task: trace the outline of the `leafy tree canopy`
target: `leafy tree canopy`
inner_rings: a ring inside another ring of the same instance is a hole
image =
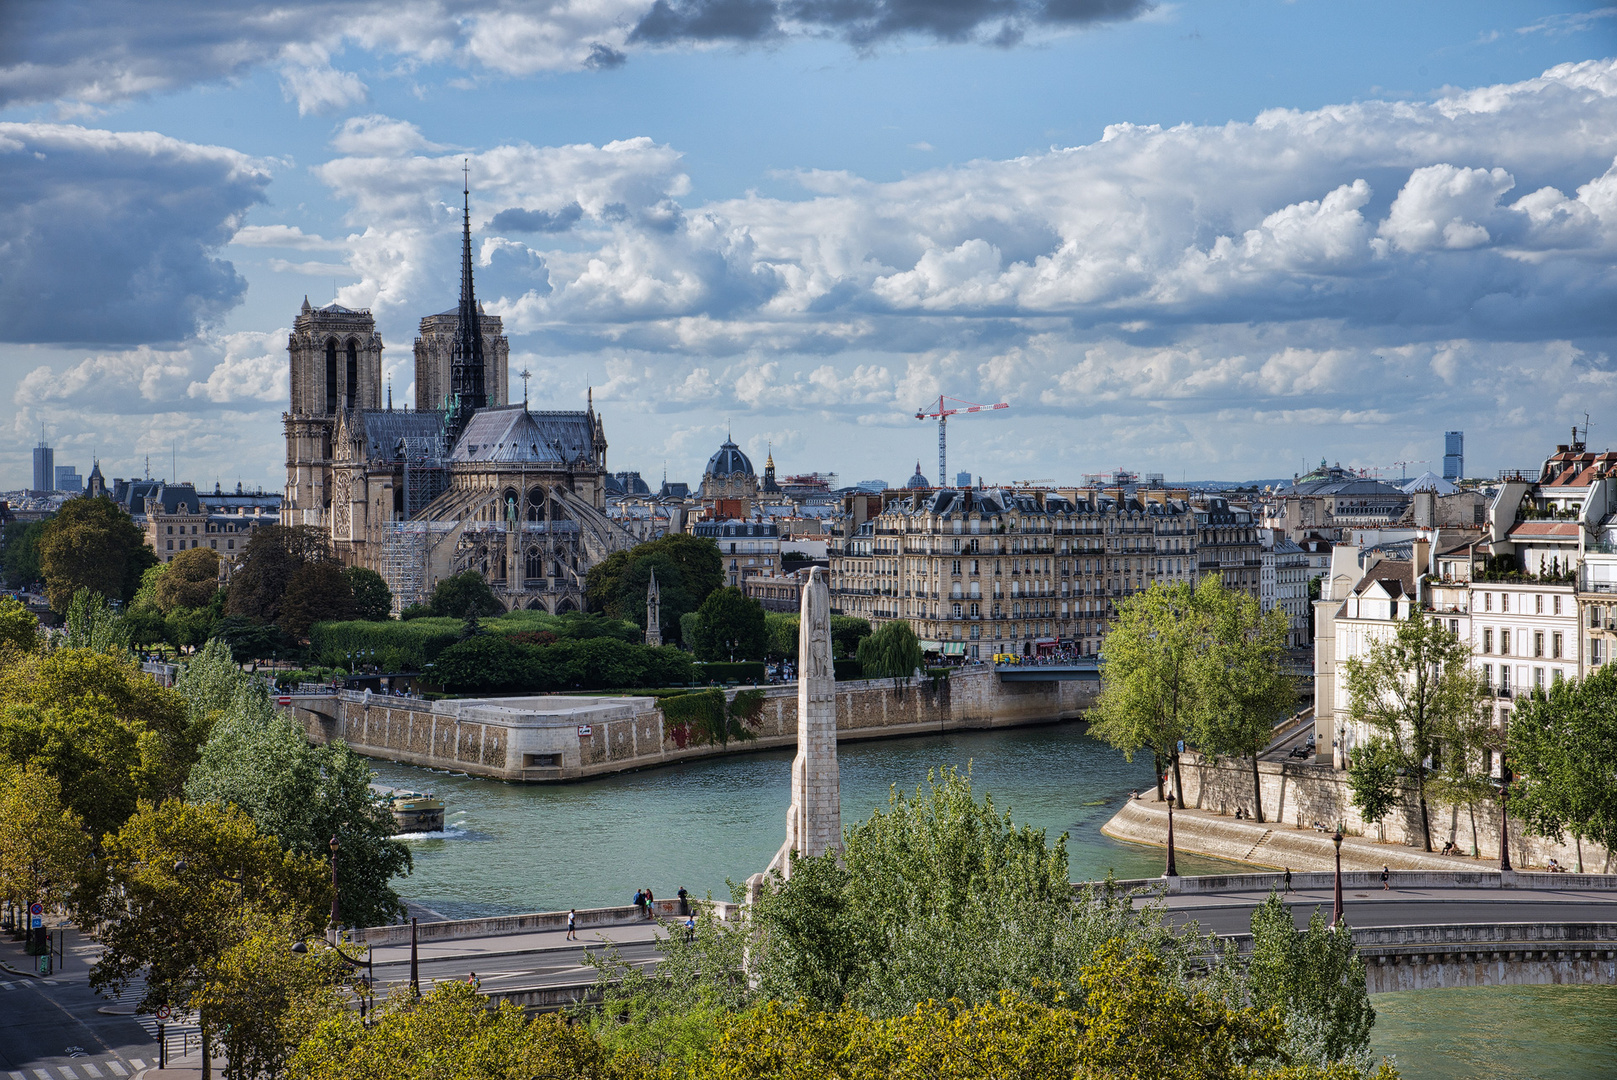
[[[175,555],[157,577],[153,597],[156,606],[166,615],[178,609],[191,609],[205,607],[219,590],[218,582],[219,560],[217,552],[211,549],[192,548]]]
[[[372,570],[362,567],[353,566],[345,569],[342,573],[347,580],[353,597],[354,615],[358,619],[370,621],[390,620],[393,600],[390,590],[381,575]]]
[[[38,583],[42,578],[39,544],[45,533],[48,521],[14,521],[5,523],[0,533],[0,567],[3,571],[4,582],[7,587],[15,589]]]
[[[892,678],[896,680],[911,677],[922,664],[922,652],[919,640],[907,620],[893,620],[882,624],[874,633],[858,642],[857,657],[867,678]]]
[[[1521,777],[1511,788],[1510,807],[1538,835],[1559,839],[1568,831],[1578,840],[1589,839],[1610,850],[1617,850],[1617,729],[1617,667],[1607,663],[1579,683],[1564,682],[1519,702],[1510,720],[1506,761]]]
[[[283,600],[297,571],[307,563],[327,562],[331,559],[328,538],[318,528],[311,526],[265,525],[251,531],[239,565],[231,574],[225,613],[269,623],[281,623]]]
[[[329,859],[328,840],[335,835],[340,841],[338,873],[342,917],[348,925],[388,925],[404,915],[404,906],[390,884],[393,878],[412,870],[409,848],[392,837],[395,829],[388,804],[369,788],[375,774],[364,760],[342,743],[311,745],[301,727],[272,708],[262,681],[242,675],[219,642],[192,663],[184,689],[192,708],[213,718],[211,735],[185,787],[187,800],[237,806],[251,817],[261,833],[277,838],[288,851],[322,860]]]
[[[697,610],[694,622],[696,640],[685,643],[695,649],[698,659],[706,661],[757,660],[764,658],[767,647],[763,607],[735,587],[726,587],[712,591]]]
[[[52,609],[65,613],[75,591],[82,588],[120,602],[131,601],[139,587],[144,571],[159,561],[130,516],[108,498],[69,498],[58,513],[48,520],[39,541],[40,567]]]
[[[1313,913],[1306,931],[1297,931],[1291,907],[1272,892],[1264,904],[1254,910],[1251,922],[1254,943],[1248,969],[1248,991],[1255,1006],[1279,1011],[1285,1019],[1292,1058],[1322,1066],[1341,1060],[1367,1056],[1375,1012],[1369,1001],[1364,963],[1357,953],[1348,927],[1332,927],[1317,907]]]
[[[7,597],[0,600],[0,649],[9,648],[25,653],[37,652],[43,647],[44,636],[37,618],[20,601]]]
[[[293,639],[301,640],[307,637],[310,628],[315,622],[344,620],[355,616],[355,607],[352,586],[342,567],[332,560],[311,560],[298,567],[291,576],[281,602],[277,625]]]
[[[482,575],[473,569],[441,580],[434,589],[429,604],[432,616],[463,619],[470,615],[491,616],[502,614],[505,610]]]

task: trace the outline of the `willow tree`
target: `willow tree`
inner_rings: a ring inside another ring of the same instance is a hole
[[[1427,794],[1428,779],[1444,747],[1444,734],[1465,727],[1481,710],[1487,692],[1478,672],[1470,666],[1471,648],[1438,622],[1417,611],[1398,624],[1393,636],[1372,643],[1367,654],[1347,660],[1341,667],[1349,700],[1349,720],[1366,725],[1386,738],[1403,770],[1415,782],[1425,851],[1432,851]]]
[[[1162,765],[1170,763],[1174,771],[1175,798],[1184,806],[1179,764],[1179,746],[1190,737],[1196,720],[1197,681],[1207,648],[1210,612],[1221,602],[1222,584],[1210,576],[1195,591],[1187,584],[1157,584],[1128,598],[1119,606],[1117,618],[1105,640],[1101,692],[1089,714],[1092,734],[1122,751],[1129,761],[1138,750],[1150,749],[1156,760],[1158,798],[1163,798]]]
[[[1197,669],[1196,730],[1198,747],[1217,755],[1250,760],[1256,821],[1264,822],[1259,757],[1273,739],[1276,724],[1297,705],[1297,687],[1289,669],[1285,648],[1289,625],[1287,613],[1276,607],[1264,613],[1257,599],[1244,592],[1225,589],[1216,577],[1209,578],[1197,592],[1198,606],[1205,610],[1206,643]]]

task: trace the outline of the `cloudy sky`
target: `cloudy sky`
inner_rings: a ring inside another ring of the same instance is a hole
[[[15,403],[0,487],[23,486],[41,421],[64,463],[159,476],[280,486],[287,332],[304,295],[375,312],[396,404],[413,402],[412,338],[419,318],[454,304],[462,162],[470,169],[480,297],[507,322],[513,371],[531,370],[537,407],[581,408],[587,386],[605,417],[612,466],[694,481],[726,429],[759,460],[770,443],[781,471],[835,470],[847,481],[936,473],[935,425],[913,414],[940,394],[1013,407],[952,424],[950,464],[994,480],[1060,480],[1120,466],[1190,479],[1288,476],[1323,457],[1364,466],[1441,460],[1443,430],[1465,429],[1471,473],[1532,465],[1588,411],[1594,444],[1617,446],[1617,8],[1561,2],[1263,0],[311,0],[0,0],[0,390]]]

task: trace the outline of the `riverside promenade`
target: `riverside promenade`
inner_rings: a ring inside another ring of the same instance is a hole
[[[1192,807],[1173,811],[1175,851],[1211,856],[1278,870],[1309,871],[1333,871],[1335,866],[1332,833],[1312,829],[1312,823],[1260,822]],[[1497,858],[1478,859],[1467,856],[1444,856],[1397,843],[1379,842],[1365,836],[1345,835],[1341,850],[1343,871],[1380,871],[1384,865],[1392,870],[1452,873],[1497,871]],[[1105,835],[1128,842],[1166,848],[1168,813],[1166,802],[1157,800],[1154,790],[1141,792],[1139,799],[1128,801],[1101,829]],[[1533,865],[1530,846],[1524,843],[1517,846],[1514,830],[1512,855],[1518,869],[1525,870]],[[1601,877],[1606,875],[1557,875],[1557,878]]]

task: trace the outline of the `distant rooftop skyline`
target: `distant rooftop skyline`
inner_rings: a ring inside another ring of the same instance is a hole
[[[196,482],[280,486],[287,333],[304,297],[375,312],[395,402],[413,402],[411,347],[420,317],[455,307],[462,179],[468,177],[479,298],[510,334],[510,371],[532,370],[535,409],[579,409],[592,385],[615,469],[696,479],[727,429],[755,460],[774,450],[781,472],[901,477],[935,458],[935,427],[913,413],[941,393],[1013,407],[951,424],[949,458],[988,480],[1068,478],[1122,466],[1175,479],[1292,476],[1322,455],[1358,467],[1421,460],[1440,473],[1445,431],[1466,430],[1468,474],[1533,464],[1588,411],[1591,445],[1617,446],[1617,372],[1617,8],[1562,2],[1105,2],[823,7],[668,0],[553,6],[498,0],[241,0],[225,8],[202,0],[83,1],[19,9],[0,83],[0,391],[13,400],[12,440],[0,455],[0,487],[26,486],[42,421],[61,459],[135,476],[148,453]]]

